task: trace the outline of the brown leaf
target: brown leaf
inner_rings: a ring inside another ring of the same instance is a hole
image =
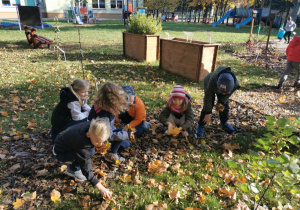
[[[36,175],[37,177],[42,176],[46,176],[48,174],[48,170],[46,169],[44,169],[36,172],[38,173]]]

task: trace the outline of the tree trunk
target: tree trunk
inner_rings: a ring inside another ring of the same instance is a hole
[[[198,19],[198,23],[200,23],[200,17],[201,9],[199,10]]]
[[[286,15],[284,25],[285,27],[287,20],[287,16],[288,18],[290,11],[290,7],[288,3],[287,12],[286,10]]]
[[[216,22],[218,17],[218,13],[219,5],[217,5],[216,8],[215,17],[213,22]]]
[[[224,5],[222,17],[223,16],[225,15],[225,11],[227,6],[228,0],[226,0],[225,4]],[[225,18],[222,22],[223,25],[224,23]]]
[[[293,0],[294,7],[293,8],[291,15],[293,21],[296,22],[297,18],[297,16],[300,12],[300,8],[299,10],[300,6],[300,0]]]

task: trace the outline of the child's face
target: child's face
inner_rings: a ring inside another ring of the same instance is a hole
[[[88,94],[89,88],[87,87],[85,88],[84,88],[76,92],[79,96],[81,100],[86,100],[88,96]]]
[[[89,139],[90,138],[91,143],[96,147],[99,147],[103,145],[103,142],[106,141],[102,139],[95,135],[91,132],[87,132],[86,135]]]
[[[175,97],[175,98],[172,99],[172,103],[177,106],[181,106],[183,102],[183,99]]]

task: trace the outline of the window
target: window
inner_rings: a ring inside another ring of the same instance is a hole
[[[20,0],[2,0],[2,6],[16,6],[20,5]]]
[[[92,3],[92,8],[105,8],[105,0],[93,0]]]
[[[118,9],[122,9],[122,0],[111,0],[111,8]]]

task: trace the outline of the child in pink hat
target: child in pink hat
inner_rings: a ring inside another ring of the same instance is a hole
[[[167,103],[167,105],[161,112],[159,118],[159,120],[163,125],[168,126],[168,129],[172,127],[174,126],[178,127],[181,132],[183,136],[187,137],[188,135],[187,129],[192,127],[194,123],[194,115],[193,111],[191,107],[191,96],[185,93],[185,91],[183,87],[179,85],[177,85],[173,87],[170,97]],[[165,132],[168,136],[168,130]]]

